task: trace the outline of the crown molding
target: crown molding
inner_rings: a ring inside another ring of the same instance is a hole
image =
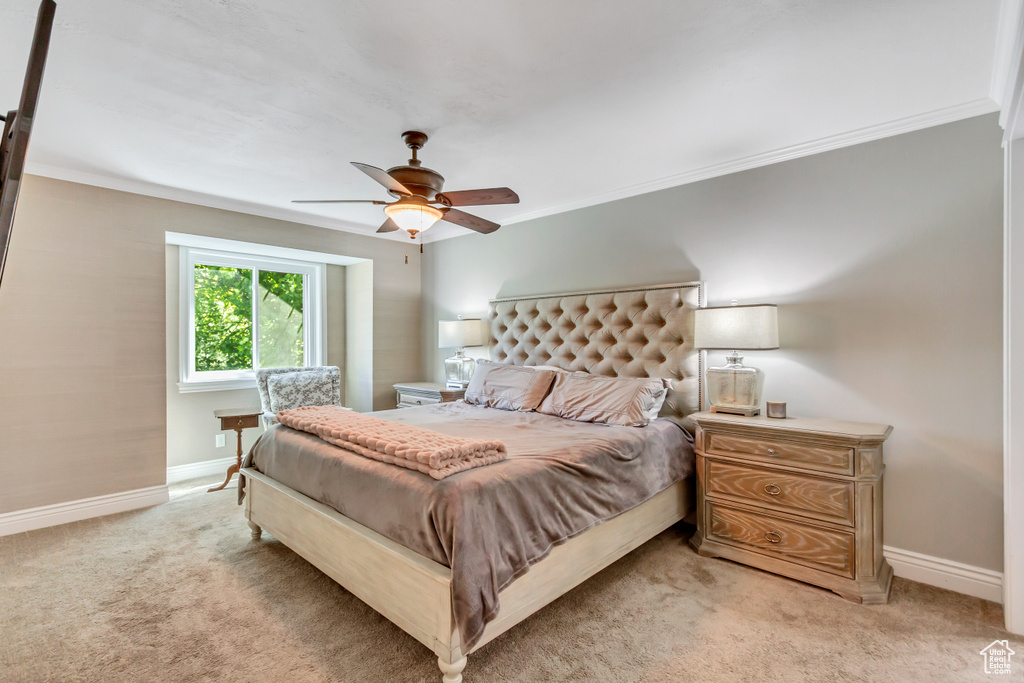
[[[1021,64],[1024,60],[1024,26],[1020,0],[1003,0],[1000,10],[1000,23],[998,29],[996,51],[994,57],[992,90],[1000,96],[996,100],[1001,103],[1000,124],[1004,129],[1003,145],[1024,135],[1024,108],[1021,103],[1024,98],[1024,69]]]
[[[576,200],[513,216],[503,221],[503,225],[513,224],[725,175],[863,143],[998,111],[999,107],[995,100],[986,97],[973,101],[802,143],[593,195]],[[29,163],[26,171],[31,174],[109,189],[341,231],[384,239],[399,239],[391,235],[378,235],[359,224],[298,211],[125,178],[114,178],[47,165]],[[424,235],[425,244],[459,236],[455,235],[436,237]],[[1006,0],[1013,4],[1019,0]]]
[[[377,236],[365,225],[285,208],[270,206],[248,201],[219,196],[132,179],[106,176],[99,174],[66,169],[55,166],[30,162],[26,166],[26,172],[30,174],[118,191],[240,213],[369,236]]]
[[[1001,0],[997,27],[990,86],[990,97],[1001,106],[1007,102],[1007,97],[1012,86],[1011,73],[1018,37],[1018,31],[1022,8],[1022,0]],[[1000,124],[1004,123],[1001,116]]]
[[[966,103],[863,128],[714,165],[591,196],[586,198],[515,216],[505,220],[504,225],[512,224],[691,183],[876,140],[923,129],[998,111],[999,107],[995,101],[987,97]]]

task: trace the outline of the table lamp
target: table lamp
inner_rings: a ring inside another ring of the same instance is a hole
[[[475,367],[475,360],[465,355],[465,347],[483,346],[485,342],[484,324],[480,319],[461,319],[456,320],[438,321],[438,348],[456,348],[456,354],[444,360],[446,382],[446,389],[463,389],[467,387]]]
[[[694,333],[694,347],[700,349],[727,350],[731,352],[727,357],[728,364],[723,367],[709,368],[706,373],[707,383],[707,394],[711,412],[751,416],[759,414],[765,374],[759,369],[743,365],[739,350],[767,350],[779,348],[777,314],[777,306],[767,304],[735,305],[703,308],[695,310]]]

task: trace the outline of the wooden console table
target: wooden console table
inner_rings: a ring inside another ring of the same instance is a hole
[[[220,430],[235,430],[237,434],[236,462],[228,468],[225,481],[221,485],[211,488],[208,492],[218,491],[225,488],[230,481],[232,476],[240,470],[243,452],[242,447],[242,431],[247,428],[259,427],[259,419],[263,412],[261,408],[246,408],[244,409],[226,409],[213,411],[215,418],[220,419]]]

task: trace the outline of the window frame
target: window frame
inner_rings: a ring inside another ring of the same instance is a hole
[[[301,274],[304,278],[303,291],[304,368],[323,365],[323,352],[326,347],[326,272],[326,264],[275,257],[181,246],[179,250],[180,283],[179,320],[179,393],[256,388],[255,370],[195,371],[195,265],[205,265]],[[258,368],[259,356],[259,334],[258,277],[253,275],[253,363]]]

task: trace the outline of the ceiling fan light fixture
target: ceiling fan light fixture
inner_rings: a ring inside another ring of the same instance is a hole
[[[387,218],[375,233],[384,234],[404,230],[413,238],[440,220],[484,234],[492,233],[501,227],[498,223],[478,217],[454,207],[519,203],[519,196],[508,187],[498,187],[442,193],[444,178],[437,172],[422,165],[416,153],[427,142],[427,135],[418,131],[407,131],[402,135],[407,145],[412,151],[412,156],[407,165],[396,166],[386,170],[367,164],[352,162],[353,166],[367,175],[388,191],[397,200],[391,203],[377,200],[292,200],[301,203],[368,203],[383,205]],[[430,205],[441,204],[441,209]]]
[[[427,229],[442,218],[443,214],[441,210],[425,204],[401,202],[401,201],[384,207],[384,212],[398,226],[414,235]]]

